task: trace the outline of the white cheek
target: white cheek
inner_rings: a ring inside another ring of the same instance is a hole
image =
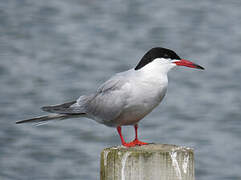
[[[140,71],[146,74],[158,75],[159,74],[167,74],[169,70],[176,66],[176,64],[171,62],[171,59],[157,58],[155,59],[151,62],[140,69]]]
[[[159,71],[163,71],[161,72],[166,73],[171,69],[176,66],[176,64],[171,62],[171,59],[168,59],[158,58],[156,59],[152,61],[154,62],[150,63],[150,68],[154,70],[155,69]]]

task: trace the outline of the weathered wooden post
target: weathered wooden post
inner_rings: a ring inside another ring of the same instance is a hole
[[[130,148],[120,147],[113,147],[104,149],[101,154],[101,160],[100,179],[103,180],[194,180],[194,157],[193,150],[186,147],[182,147],[174,145],[160,144],[148,144],[150,145],[139,146]]]

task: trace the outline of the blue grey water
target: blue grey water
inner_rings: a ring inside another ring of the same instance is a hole
[[[39,108],[44,105],[55,104],[72,100],[83,94],[91,93],[102,83],[115,73],[134,67],[146,51],[152,47],[159,46],[166,47],[174,50],[182,57],[193,61],[205,67],[205,71],[181,67],[176,69],[169,73],[169,82],[168,93],[161,105],[140,122],[140,137],[143,141],[174,144],[188,146],[195,149],[196,180],[236,180],[241,179],[241,49],[241,1],[235,0],[170,1],[160,0],[147,1],[143,0],[108,0],[104,1],[94,0],[43,0],[39,1],[27,0],[0,0],[0,7],[0,180],[7,180],[76,180],[83,179],[90,180],[99,179],[99,163],[100,153],[103,148],[121,144],[115,129],[106,127],[88,119],[77,119],[47,124],[42,126],[22,125],[15,125],[15,121],[44,114]],[[123,132],[128,140],[132,139],[134,131],[132,127],[126,127]]]

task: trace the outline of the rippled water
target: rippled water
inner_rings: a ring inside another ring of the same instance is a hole
[[[159,46],[170,48],[176,51],[180,56],[193,61],[204,66],[207,70],[201,71],[185,68],[180,68],[172,71],[169,75],[170,82],[167,96],[158,108],[140,123],[140,135],[142,140],[151,142],[184,145],[193,147],[195,151],[196,179],[203,180],[232,180],[241,179],[241,140],[241,80],[241,64],[240,60],[241,50],[241,2],[236,0],[172,1],[156,0],[152,1],[136,0],[108,0],[104,1],[92,0],[54,0],[50,1],[14,0],[0,0],[0,7],[0,115],[0,179],[6,180],[49,179],[57,180],[72,179],[85,179],[90,180],[99,179],[99,159],[100,151],[105,147],[120,144],[119,138],[114,129],[106,127],[88,119],[78,119],[49,124],[37,127],[29,125],[14,125],[15,121],[44,113],[38,108],[44,105],[60,103],[75,99],[80,95],[93,92],[102,82],[115,73],[126,70],[136,65],[145,52],[152,47]],[[130,140],[133,136],[133,127],[126,127],[124,131],[126,137]]]

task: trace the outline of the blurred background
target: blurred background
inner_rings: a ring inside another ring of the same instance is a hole
[[[15,121],[44,114],[39,108],[44,105],[55,104],[76,99],[81,95],[94,92],[98,86],[115,73],[129,69],[135,66],[147,50],[156,46],[166,47],[175,50],[179,56],[190,60],[205,67],[206,71],[201,71],[184,67],[178,68],[169,73],[169,87],[167,95],[161,105],[140,122],[140,139],[148,142],[165,143],[189,146],[195,149],[196,180],[232,180],[241,179],[241,113],[240,109],[241,105],[241,60],[241,1],[233,0],[172,1],[158,0],[149,1],[143,0],[50,0],[35,1],[31,0],[0,0],[0,7],[0,180],[40,180],[44,179],[59,180],[77,180],[81,179],[92,180],[99,179],[99,163],[100,153],[103,148],[120,144],[120,140],[115,129],[106,127],[88,119],[76,119],[38,126],[26,125],[15,125]],[[124,127],[124,133],[128,141],[134,137],[133,127]]]

